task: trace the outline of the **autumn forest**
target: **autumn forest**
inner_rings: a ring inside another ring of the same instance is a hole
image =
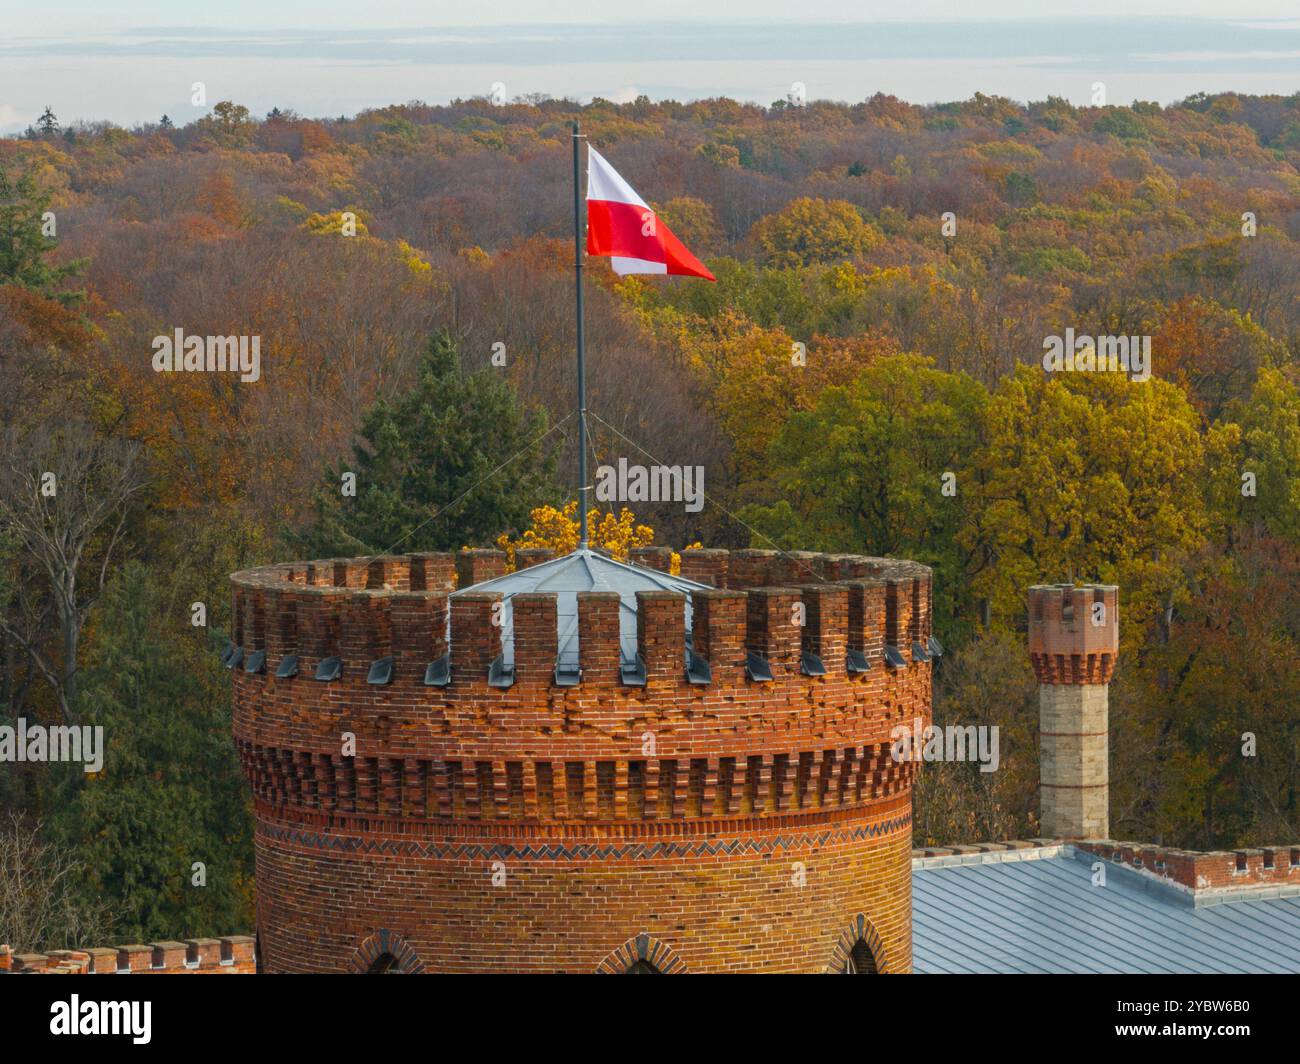
[[[52,888],[0,934],[0,941],[44,950],[92,940],[147,941],[252,927],[252,842],[248,800],[230,741],[229,680],[218,656],[229,632],[229,573],[272,560],[565,540],[576,487],[570,125],[574,121],[717,277],[717,283],[616,275],[599,259],[587,267],[587,356],[593,464],[646,461],[703,468],[707,502],[697,514],[669,502],[602,509],[601,542],[847,551],[914,558],[935,568],[935,629],[946,651],[935,675],[935,722],[999,726],[1002,769],[929,764],[916,791],[917,844],[1037,836],[1037,691],[1025,650],[1025,589],[1036,582],[1097,581],[1120,585],[1122,665],[1111,688],[1111,834],[1203,850],[1271,844],[1300,836],[1300,96],[1195,96],[1171,105],[1076,107],[1056,97],[1027,105],[982,96],[922,107],[879,95],[859,104],[528,100],[409,104],[325,120],[220,102],[195,121],[174,115],[135,129],[43,119],[0,151],[0,719],[105,726],[105,767],[7,765],[0,777],[0,862],[37,871]],[[1044,372],[1045,343],[1066,334],[1149,338],[1150,379],[1120,372]],[[157,371],[156,337],[257,337],[260,373]],[[207,890],[190,890],[194,862],[206,867]]]

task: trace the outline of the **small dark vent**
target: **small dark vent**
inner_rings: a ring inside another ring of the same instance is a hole
[[[500,688],[508,688],[514,685],[514,669],[513,664],[505,664],[504,655],[498,655],[489,666],[488,677],[489,686]]]
[[[746,656],[746,663],[745,668],[748,679],[754,682],[773,682],[773,676],[769,662],[764,657],[749,651]]]
[[[535,765],[537,788],[537,803],[539,816],[544,819],[550,819],[556,816],[554,767],[549,761],[539,761]]]
[[[713,809],[706,811],[714,815],[726,815],[731,804],[733,790],[735,785],[735,758],[722,758],[719,764],[718,780]]]
[[[678,768],[676,760],[669,760],[660,761],[658,801],[656,811],[657,818],[666,819],[673,816],[673,798],[676,791]]]
[[[620,664],[621,681],[626,686],[644,687],[646,683],[646,664],[639,653],[634,660],[623,660]]]
[[[703,815],[703,795],[708,765],[707,759],[698,758],[690,760],[685,809],[685,815],[689,817],[697,817]]]
[[[448,686],[451,678],[450,667],[450,654],[445,654],[440,658],[428,664],[424,679],[425,686],[440,687]]]
[[[327,657],[318,664],[314,679],[321,682],[329,682],[337,680],[341,676],[342,664],[340,657]]]
[[[509,814],[512,818],[519,819],[525,816],[524,779],[523,763],[518,761],[510,761],[505,764],[507,779],[507,803]]]

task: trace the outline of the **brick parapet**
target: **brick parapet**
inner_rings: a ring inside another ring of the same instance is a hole
[[[1237,850],[1202,852],[1142,843],[1107,840],[1074,841],[1075,847],[1104,858],[1170,880],[1194,891],[1220,891],[1291,886],[1300,887],[1300,843]]]
[[[447,591],[391,591],[298,583],[291,578],[312,568],[347,578],[374,571],[369,564],[342,568],[332,562],[254,570],[234,577],[237,604],[258,595],[267,605],[266,641],[267,663],[260,674],[234,669],[236,737],[247,746],[299,753],[317,760],[339,754],[341,732],[355,733],[358,756],[436,761],[498,761],[504,748],[521,761],[570,758],[621,762],[641,747],[643,734],[653,733],[660,757],[742,757],[883,743],[897,721],[929,716],[930,664],[919,660],[893,669],[882,658],[891,600],[895,617],[908,617],[916,592],[913,580],[859,579],[794,588],[720,589],[694,592],[694,651],[711,666],[710,683],[692,683],[685,667],[684,597],[671,592],[642,593],[638,619],[640,649],[649,673],[645,687],[626,686],[617,666],[620,656],[617,596],[581,594],[578,620],[582,678],[575,686],[558,686],[552,673],[557,644],[553,597],[516,596],[516,666],[511,686],[490,686],[487,668],[501,652],[500,593],[469,593],[450,599],[450,682],[445,687],[425,686],[426,668],[448,649]],[[766,659],[774,670],[772,682],[751,681],[744,670],[747,650]],[[316,664],[332,655],[343,658],[341,678],[328,684],[313,680]],[[371,661],[394,658],[391,683],[368,683]],[[277,664],[289,652],[301,658],[297,676],[277,678]],[[804,651],[821,657],[825,675],[805,675],[800,664]],[[851,674],[843,664],[846,649],[861,652],[870,668]]]
[[[447,597],[448,555],[435,567],[430,556],[402,558],[327,560],[247,570],[234,575],[233,640],[249,655],[256,650],[267,651],[266,675],[272,677],[284,656],[300,658],[299,677],[306,677],[324,657],[342,658],[342,682],[364,681],[373,660],[395,657],[394,686],[416,686],[433,702],[502,698],[488,682],[487,667],[501,651],[503,611],[493,609],[493,591]],[[716,608],[710,626],[713,647],[742,647],[783,667],[776,686],[806,687],[798,668],[800,651],[824,645],[833,657],[839,646],[864,652],[872,668],[882,667],[883,646],[891,644],[913,665],[913,643],[924,646],[930,635],[930,570],[912,563],[828,555],[781,555],[776,552],[739,551],[713,571],[729,570],[733,578],[723,590],[743,596],[744,610],[727,614],[735,632],[721,632]],[[687,633],[670,601],[685,605],[685,598],[670,592],[652,592],[650,608],[638,625],[641,654],[663,663],[654,690],[668,692],[690,687],[684,666]],[[788,572],[821,571],[856,574],[869,567],[885,575],[876,577],[849,576],[795,587],[735,586],[734,576],[746,569],[763,578],[782,566]],[[550,675],[558,647],[558,631],[539,628],[533,635],[534,659],[515,670],[517,681],[531,668]],[[579,617],[578,640],[598,657],[611,655],[620,635],[616,626],[590,623]],[[425,668],[450,645],[452,656],[451,684],[434,692],[423,692]],[[456,559],[465,572],[487,569],[495,572],[503,552],[466,551]],[[582,678],[581,689],[590,696],[600,686],[620,688],[618,676],[604,672]],[[731,660],[716,662],[725,673]],[[695,651],[711,644],[705,637]]]
[[[0,945],[0,974],[252,974],[256,971],[255,940],[252,936],[227,936],[222,938],[193,939],[182,942],[165,941],[112,947],[16,954],[8,946]]]

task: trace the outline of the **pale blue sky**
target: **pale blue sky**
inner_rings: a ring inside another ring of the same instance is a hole
[[[46,0],[5,12],[2,30],[16,35],[77,33],[150,26],[199,25],[244,29],[284,27],[437,26],[559,22],[662,21],[683,19],[777,21],[869,21],[904,17],[953,19],[1121,17],[1300,18],[1300,10],[1294,0],[1244,0],[1230,4],[1222,0],[997,0],[813,0],[796,3],[786,0],[654,0],[643,3],[614,4],[607,0],[495,0],[479,4],[401,0],[293,0],[221,0],[219,4],[179,6],[172,0]]]
[[[190,105],[190,85],[205,82],[209,103],[233,98],[260,114],[276,105],[313,116],[332,116],[413,99],[435,102],[486,94],[500,81],[510,96],[534,92],[578,98],[694,98],[723,95],[770,104],[801,81],[810,99],[860,100],[880,91],[921,103],[967,98],[977,91],[1025,100],[1057,95],[1087,103],[1094,82],[1105,82],[1109,103],[1145,99],[1171,102],[1197,91],[1300,92],[1300,5],[1294,0],[1090,0],[986,0],[900,0],[886,4],[856,0],[657,0],[652,4],[611,5],[608,0],[493,0],[478,4],[392,0],[222,0],[220,4],[178,6],[174,0],[49,0],[21,5],[11,0],[0,22],[0,134],[23,129],[48,103],[62,120],[108,120],[129,126],[167,113],[181,124],[205,112]]]

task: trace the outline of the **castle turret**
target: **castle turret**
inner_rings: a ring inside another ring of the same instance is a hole
[[[1115,667],[1118,648],[1118,589],[1112,585],[1039,585],[1029,590],[1029,650],[1039,688],[1040,724],[1040,800],[1041,832],[1046,837],[1070,839],[1104,839],[1109,837],[1108,801],[1108,686]]]
[[[901,722],[931,719],[930,570],[910,562],[842,555],[686,552],[682,577],[671,576],[668,552],[643,552],[631,567],[587,550],[559,559],[528,553],[509,574],[498,552],[331,560],[271,566],[234,575],[233,734],[255,797],[259,940],[269,972],[681,972],[686,971],[905,972],[911,969],[911,788],[916,765],[890,756],[891,730]]]

